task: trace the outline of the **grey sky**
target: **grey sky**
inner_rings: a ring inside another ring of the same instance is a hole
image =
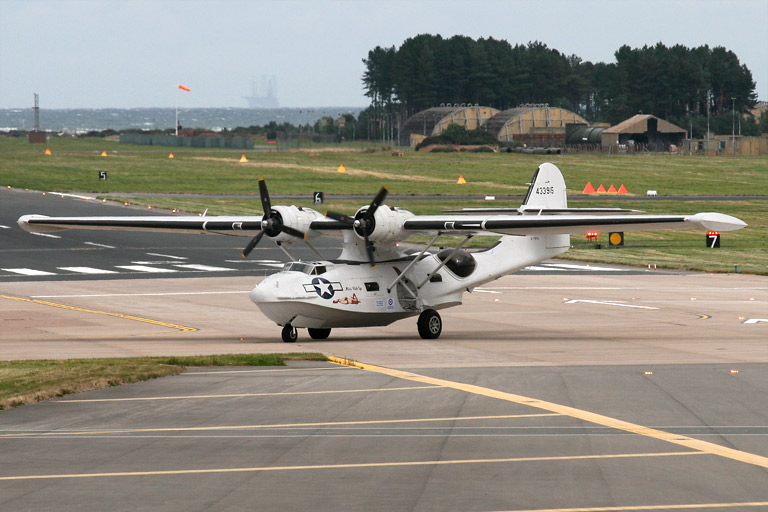
[[[119,0],[0,0],[0,108],[31,107],[34,91],[40,94],[42,108],[173,107],[177,102],[184,107],[246,107],[252,79],[267,75],[277,77],[276,95],[281,107],[368,105],[362,89],[363,58],[376,46],[398,46],[407,38],[423,33],[504,39],[514,44],[538,40],[564,53],[595,62],[614,62],[613,54],[623,43],[635,47],[654,43],[723,46],[731,50],[752,70],[759,99],[768,100],[768,0],[625,1],[621,0],[537,1],[359,1]],[[178,83],[191,87],[191,93],[178,90]]]

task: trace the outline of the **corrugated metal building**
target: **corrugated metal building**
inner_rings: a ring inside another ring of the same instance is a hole
[[[584,118],[573,112],[559,107],[550,107],[546,105],[524,105],[500,112],[483,124],[482,128],[493,134],[502,142],[523,141],[534,138],[538,135],[548,135],[555,136],[550,138],[557,139],[560,144],[564,141],[566,130],[566,125],[573,124],[588,124]]]
[[[438,135],[451,124],[457,124],[469,130],[477,129],[484,122],[497,114],[499,110],[490,107],[449,105],[427,109],[416,114],[407,119],[400,129],[399,144],[415,146],[427,137]]]
[[[607,147],[623,145],[644,145],[649,151],[668,151],[671,144],[680,147],[686,136],[686,130],[655,116],[646,114],[639,114],[607,129],[602,132],[602,146]]]

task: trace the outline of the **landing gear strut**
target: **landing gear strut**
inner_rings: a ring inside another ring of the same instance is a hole
[[[427,309],[420,314],[417,324],[420,336],[424,339],[436,339],[440,336],[442,328],[442,321],[440,316],[435,310]]]
[[[282,330],[282,340],[287,343],[293,343],[297,341],[298,337],[298,333],[296,328],[290,324],[286,324]]]

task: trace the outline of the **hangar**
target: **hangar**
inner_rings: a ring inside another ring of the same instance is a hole
[[[483,124],[482,128],[493,134],[502,142],[520,141],[530,145],[560,146],[564,142],[567,124],[589,124],[584,118],[573,112],[559,107],[550,107],[545,104],[533,104],[531,105],[522,105],[518,107],[500,112]]]
[[[406,120],[400,129],[399,144],[415,146],[425,138],[438,135],[451,124],[457,124],[469,130],[474,130],[480,127],[485,121],[499,113],[498,109],[476,105],[457,104],[431,108],[417,113]]]
[[[633,146],[640,145],[649,151],[668,151],[671,144],[680,147],[686,137],[686,130],[655,116],[647,114],[638,114],[622,122],[603,131],[601,137],[602,147],[623,146]]]

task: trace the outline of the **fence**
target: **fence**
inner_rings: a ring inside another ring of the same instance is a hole
[[[202,148],[219,148],[250,149],[254,149],[254,141],[252,137],[190,137],[184,136],[162,135],[128,134],[120,134],[120,143],[127,144],[187,147]]]

